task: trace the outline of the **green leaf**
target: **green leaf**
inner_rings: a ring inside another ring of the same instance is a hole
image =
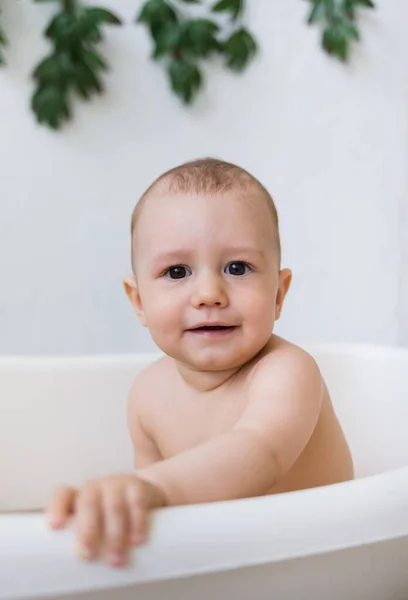
[[[244,0],[221,0],[215,4],[212,8],[212,12],[227,12],[231,13],[232,17],[236,19],[242,14],[244,6]]]
[[[357,28],[352,21],[345,21],[342,26],[342,28],[344,32],[344,36],[350,40],[354,39],[354,40],[358,41],[360,39],[360,35],[358,30]]]
[[[319,0],[321,1],[316,3],[313,7],[309,16],[308,21],[309,24],[313,24],[324,19],[326,16],[326,7],[323,1]]]
[[[53,54],[47,57],[38,65],[34,71],[33,76],[39,83],[41,85],[54,85],[63,88],[67,88],[76,75],[76,68],[69,54],[65,53],[60,53],[58,54]]]
[[[176,21],[177,17],[176,13],[172,7],[164,0],[148,0],[143,6],[137,18],[137,21],[151,26],[159,22],[162,24],[168,21]]]
[[[249,63],[257,51],[257,45],[253,37],[245,28],[241,28],[230,36],[230,37],[226,42],[224,51],[227,58],[227,63],[230,68],[241,72]]]
[[[96,72],[89,68],[89,67],[85,62],[77,63],[76,70],[76,76],[75,80],[74,85],[79,92],[85,97],[84,91],[86,91],[87,96],[91,95],[92,92],[99,93],[103,93],[103,87],[101,82]]]
[[[94,44],[102,40],[101,26],[104,24],[113,24],[117,25],[121,24],[120,20],[112,13],[103,9],[87,8],[83,8],[76,11],[76,16],[78,24],[78,34],[82,42],[87,42]]]
[[[78,36],[81,44],[85,43],[96,44],[102,40],[102,35],[100,27],[100,23],[94,20],[92,16],[86,8],[78,13],[77,18],[77,26]]]
[[[345,63],[348,60],[352,43],[360,39],[359,31],[355,23],[358,8],[374,8],[374,3],[370,0],[308,0],[312,5],[312,9],[309,18],[310,25],[321,20],[323,28],[322,46],[328,54],[335,56]]]
[[[166,25],[159,29],[156,39],[155,49],[152,58],[157,59],[168,53],[173,54],[181,43],[183,31],[182,27],[176,22],[168,22]]]
[[[86,8],[86,12],[89,18],[97,25],[102,24],[106,24],[121,25],[123,21],[113,13],[103,8],[95,7]]]
[[[172,7],[168,3],[163,0],[147,0],[137,18],[137,22],[144,24],[149,28],[153,40],[157,41],[162,31],[169,23],[178,22],[178,18],[176,13]]]
[[[220,45],[216,37],[219,30],[219,26],[211,20],[205,19],[192,19],[185,22],[182,26],[181,45],[183,50],[198,58],[204,58],[209,56],[212,52],[220,50]]]
[[[58,88],[53,86],[44,86],[39,88],[37,92],[33,96],[31,104],[39,123],[45,123],[54,129],[59,129],[61,126],[63,121],[69,119],[71,115],[66,94]]]
[[[201,4],[201,0],[181,0],[181,2],[183,2],[187,4]]]
[[[60,42],[72,39],[78,36],[78,21],[74,13],[67,12],[59,12],[52,20],[45,32],[46,37],[54,41]]]
[[[96,72],[100,70],[107,71],[109,67],[105,59],[95,50],[89,49],[83,51],[82,58],[83,61],[90,70]]]
[[[8,42],[5,34],[4,31],[0,25],[0,47],[2,46],[6,46]],[[4,60],[0,51],[0,65],[3,64],[4,64]],[[0,13],[1,15],[1,10]]]
[[[108,69],[108,64],[101,54],[96,50],[95,45],[102,39],[101,30],[105,24],[120,24],[119,18],[111,12],[99,7],[84,7],[76,0],[63,0],[62,10],[56,14],[47,28],[45,34],[52,42],[54,47],[52,54],[47,57],[36,67],[33,76],[37,83],[37,87],[32,100],[32,107],[36,114],[39,122],[44,123],[54,128],[59,128],[64,120],[70,117],[68,99],[70,92],[74,91],[80,94],[83,98],[88,99],[94,94],[104,92],[100,74]]]
[[[172,87],[175,93],[182,99],[185,104],[190,104],[201,87],[202,85],[202,77],[197,65],[182,58],[177,60],[172,61],[168,70]]]
[[[6,45],[7,41],[7,40],[4,33],[2,29],[0,27],[0,45]]]
[[[371,9],[375,8],[374,3],[370,0],[343,0],[342,4],[339,7],[339,11],[343,13],[347,18],[354,20],[356,16],[356,12],[361,8],[371,8]]]
[[[359,6],[374,9],[375,7],[375,5],[373,1],[371,0],[350,0],[355,3],[353,4],[358,7]]]
[[[347,38],[339,27],[329,27],[325,29],[323,34],[322,43],[323,48],[331,55],[337,56],[341,61],[346,62],[348,58],[349,52],[349,43]]]

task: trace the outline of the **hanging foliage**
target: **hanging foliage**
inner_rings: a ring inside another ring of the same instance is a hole
[[[0,65],[4,63],[4,60],[2,50],[4,46],[5,46],[7,42],[6,37],[1,25],[1,21],[0,24]],[[1,10],[0,12],[0,17],[1,15]]]
[[[307,0],[312,6],[308,21],[311,24],[318,23],[323,29],[321,41],[322,46],[327,53],[336,57],[345,63],[349,59],[351,44],[361,38],[356,23],[357,13],[360,8],[374,8],[374,3],[370,0]]]
[[[32,107],[39,122],[44,123],[55,129],[60,128],[63,121],[71,117],[71,103],[73,94],[79,95],[86,100],[94,94],[103,92],[101,77],[102,72],[108,70],[108,64],[102,55],[98,52],[97,47],[102,38],[101,27],[106,24],[120,24],[119,18],[111,12],[105,9],[97,7],[84,7],[76,0],[56,0],[59,4],[59,10],[52,19],[45,32],[45,36],[49,39],[53,47],[51,52],[35,69],[33,75],[36,82],[36,88],[32,100]],[[35,0],[41,2],[50,0]]]
[[[143,5],[137,20],[147,26],[153,41],[154,47],[152,56],[154,60],[162,59],[165,63],[173,91],[187,104],[191,103],[203,85],[201,61],[220,54],[229,68],[238,71],[244,70],[256,52],[257,46],[253,36],[242,24],[244,0],[220,0],[211,5],[207,18],[193,18],[183,4],[200,4],[202,0],[180,0],[178,4],[164,0],[149,0]],[[230,22],[225,29],[221,28],[215,17],[221,12],[230,16]]]
[[[239,72],[243,71],[250,63],[257,51],[257,44],[252,34],[243,24],[246,6],[245,0],[169,0],[144,0],[135,20],[147,28],[153,43],[152,59],[164,64],[173,92],[186,104],[192,103],[203,86],[203,62],[215,56],[221,57],[227,68]],[[81,0],[33,0],[38,3],[53,2],[57,3],[57,11],[44,32],[52,47],[51,53],[38,64],[33,73],[36,87],[32,98],[31,105],[38,121],[54,129],[59,129],[72,115],[72,102],[75,95],[88,99],[103,92],[103,73],[108,70],[108,63],[97,47],[103,38],[102,31],[105,25],[121,25],[121,20],[114,13],[101,7],[84,6]],[[344,62],[349,59],[352,44],[360,38],[356,20],[360,9],[374,9],[373,0],[306,0],[311,6],[308,22],[322,27],[322,47],[329,54]],[[2,51],[6,44],[6,37],[0,23],[0,65],[4,60]],[[197,4],[200,9],[200,17],[195,16]]]

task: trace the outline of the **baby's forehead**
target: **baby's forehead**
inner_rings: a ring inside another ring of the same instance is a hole
[[[275,221],[275,215],[273,205],[258,186],[249,179],[235,185],[221,190],[200,189],[180,187],[171,177],[158,182],[144,195],[139,203],[138,219],[143,212],[149,212],[149,216],[159,216],[161,211],[169,212],[174,215],[184,212],[187,208],[190,213],[196,211],[201,211],[203,207],[218,208],[224,212],[235,212],[240,209],[254,213],[259,213],[267,209]]]
[[[276,236],[276,229],[263,199],[242,196],[233,190],[223,197],[218,195],[188,194],[179,192],[170,194],[165,189],[163,194],[153,195],[148,199],[141,215],[136,234],[136,245],[144,256],[155,254],[164,248],[168,250],[182,249],[194,254],[198,252],[224,254],[239,248],[266,250]]]
[[[188,230],[191,222],[204,215],[207,224],[214,223],[218,232],[223,224],[231,230],[232,225],[237,224],[237,234],[247,238],[246,234],[264,239],[268,244],[272,240],[276,251],[280,257],[279,225],[276,209],[272,199],[264,188],[249,176],[236,177],[231,185],[215,187],[209,184],[191,185],[191,181],[183,181],[170,175],[155,182],[144,194],[135,209],[132,219],[132,262],[135,257],[137,248],[149,246],[163,234],[167,233],[173,227],[180,231]]]

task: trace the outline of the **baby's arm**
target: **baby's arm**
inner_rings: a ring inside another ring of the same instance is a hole
[[[146,539],[149,510],[162,506],[235,499],[266,494],[295,462],[310,438],[317,422],[321,406],[323,386],[319,371],[313,359],[301,351],[289,350],[264,358],[254,372],[250,386],[248,407],[231,431],[197,447],[172,458],[161,461],[160,453],[143,426],[143,414],[138,400],[140,389],[130,402],[129,413],[131,432],[135,445],[136,474],[117,475],[88,482],[78,490],[64,488],[56,491],[49,505],[48,515],[56,528],[64,526],[70,513],[77,516],[77,537],[82,557],[92,558],[103,545],[110,561],[114,565],[124,564],[128,544],[140,544]]]
[[[163,491],[166,505],[174,505],[227,500],[262,495],[268,492],[289,469],[300,455],[310,438],[318,420],[323,394],[322,378],[314,360],[303,351],[290,349],[267,357],[256,367],[250,386],[248,407],[231,431],[177,456],[138,470],[138,476],[153,484]]]
[[[165,501],[162,491],[146,481],[140,480],[133,473],[106,477],[86,482],[78,489],[66,486],[56,489],[51,498],[47,508],[48,520],[52,528],[59,529],[65,526],[72,515],[76,517],[75,527],[78,544],[78,553],[84,558],[94,558],[101,546],[105,546],[105,550],[111,563],[118,566],[124,563],[128,544],[140,544],[146,539],[148,527],[148,509],[164,505]],[[156,445],[147,433],[143,424],[144,409],[143,394],[143,374],[136,379],[129,396],[127,415],[130,432],[134,447],[135,468],[144,468],[161,460],[161,455]]]
[[[127,414],[128,426],[134,450],[134,464],[136,469],[143,468],[162,460],[160,452],[154,441],[146,430],[144,411],[144,403],[147,399],[143,397],[145,391],[139,379],[136,379],[129,396]]]

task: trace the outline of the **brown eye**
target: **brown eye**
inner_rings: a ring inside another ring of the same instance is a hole
[[[241,276],[246,274],[251,270],[248,264],[244,262],[240,261],[236,261],[238,262],[233,262],[228,264],[225,270],[226,274],[237,276]]]
[[[170,268],[166,271],[165,275],[171,279],[175,280],[178,279],[182,279],[190,275],[191,275],[191,271],[189,271],[186,267],[179,265]]]

